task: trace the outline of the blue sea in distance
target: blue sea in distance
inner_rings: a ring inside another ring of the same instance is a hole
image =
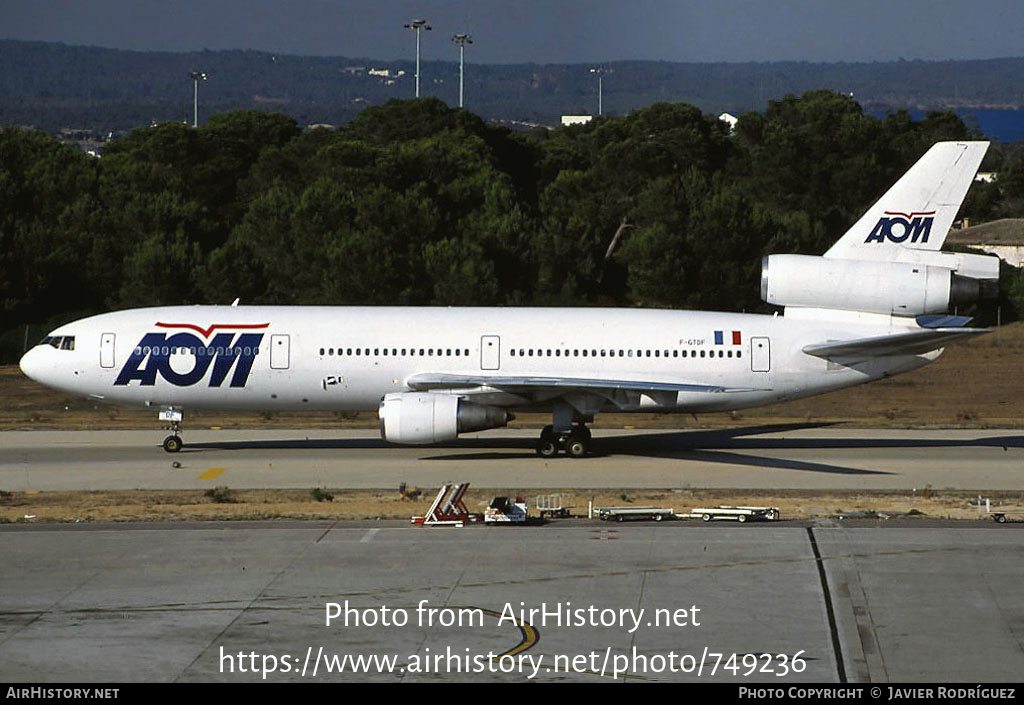
[[[954,111],[965,123],[970,128],[977,128],[986,137],[1005,143],[1024,140],[1024,110],[955,109]],[[916,122],[925,117],[925,111],[917,110],[907,111]],[[875,117],[885,118],[886,112],[871,112]]]

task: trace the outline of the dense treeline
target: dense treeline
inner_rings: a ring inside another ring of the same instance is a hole
[[[432,99],[396,101],[366,110],[344,129],[303,131],[287,116],[245,110],[219,115],[197,129],[173,122],[135,131],[109,145],[101,159],[76,151],[39,132],[7,127],[0,130],[0,309],[5,359],[17,356],[28,324],[37,338],[49,325],[90,312],[143,305],[214,302],[297,304],[486,304],[643,305],[763,311],[757,282],[762,254],[774,252],[821,253],[915,160],[936,140],[970,136],[959,118],[944,112],[915,123],[903,112],[881,120],[864,114],[852,99],[823,90],[772,102],[763,114],[744,114],[732,136],[725,124],[686,104],[658,104],[623,118],[603,118],[584,126],[523,134],[486,124],[475,115]],[[978,221],[1017,211],[1024,201],[1024,154],[996,149],[985,166],[1001,171],[999,185],[977,184],[963,210]],[[1004,321],[1014,315],[1011,298],[1024,302],[1024,280],[1014,274],[1003,309]]]

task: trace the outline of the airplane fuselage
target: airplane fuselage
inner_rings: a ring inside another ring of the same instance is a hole
[[[658,383],[698,383],[737,391],[623,392],[581,400],[591,414],[601,411],[722,411],[746,408],[816,394],[920,367],[937,357],[937,353],[871,359],[851,366],[833,364],[801,351],[807,344],[887,334],[902,328],[897,318],[874,316],[830,316],[803,318],[748,314],[640,309],[565,308],[176,306],[119,311],[77,321],[51,332],[51,344],[34,347],[21,362],[26,374],[51,387],[110,403],[191,409],[376,411],[384,395],[417,389],[409,380],[420,374],[635,380]],[[471,393],[474,401],[502,407],[549,409],[545,394],[475,387],[471,390],[447,389],[450,394]],[[63,340],[73,336],[73,349]]]

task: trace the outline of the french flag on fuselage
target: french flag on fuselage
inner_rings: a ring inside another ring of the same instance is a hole
[[[731,331],[731,345],[742,345],[741,338],[742,340],[741,332],[733,330],[735,331]],[[724,344],[725,332],[723,331],[714,331],[714,341],[716,345],[720,345]]]

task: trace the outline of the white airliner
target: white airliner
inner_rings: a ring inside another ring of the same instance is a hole
[[[184,409],[379,411],[382,437],[394,443],[425,444],[449,441],[461,433],[505,426],[516,409],[551,412],[553,423],[541,432],[536,451],[543,456],[585,456],[591,443],[587,424],[597,412],[730,411],[809,396],[913,370],[937,359],[946,344],[987,331],[965,327],[967,318],[946,315],[952,307],[995,294],[998,284],[998,257],[939,251],[988,146],[986,141],[937,143],[822,256],[776,255],[764,257],[760,292],[766,302],[784,307],[784,315],[630,309],[369,307],[180,306],[137,309],[98,315],[58,327],[20,359],[22,372],[44,385],[104,402],[154,406],[173,431],[162,444],[169,453],[181,450],[180,424]]]

